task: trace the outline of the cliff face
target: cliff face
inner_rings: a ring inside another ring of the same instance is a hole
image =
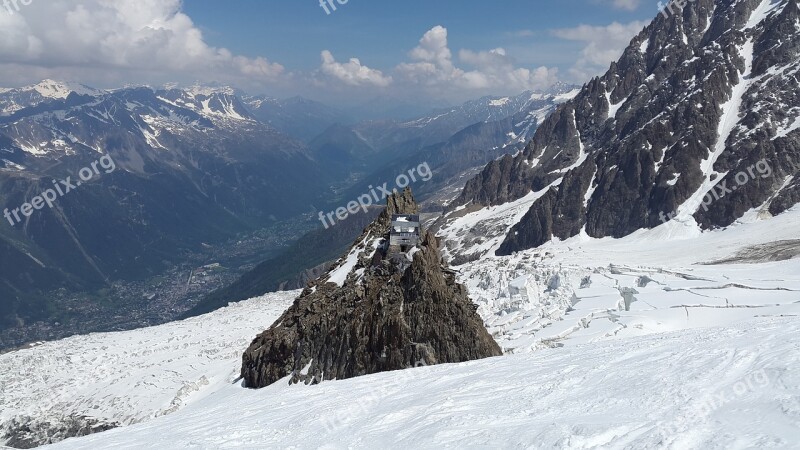
[[[255,339],[243,357],[242,376],[248,388],[262,388],[291,375],[291,382],[317,383],[326,380],[339,379],[424,365],[459,362],[501,355],[501,350],[488,333],[467,294],[466,288],[456,282],[454,274],[443,266],[436,237],[429,233],[424,233],[420,244],[407,254],[387,252],[387,242],[392,214],[417,214],[418,209],[410,190],[389,197],[387,209],[367,228],[348,254],[323,277],[310,285],[274,325]]]
[[[560,107],[543,122],[524,152],[493,161],[475,178],[468,182],[460,197],[451,204],[451,210],[463,205],[497,206],[549,187],[549,192],[533,203],[525,217],[511,230],[497,254],[504,255],[542,245],[554,237],[565,239],[578,235],[583,228],[590,237],[623,237],[640,229],[656,227],[673,218],[682,223],[695,223],[706,229],[728,226],[752,209],[776,216],[800,202],[800,108],[800,78],[797,71],[800,66],[800,8],[798,0],[696,0],[668,15],[660,15],[638,35],[605,75],[589,81],[575,98]]]

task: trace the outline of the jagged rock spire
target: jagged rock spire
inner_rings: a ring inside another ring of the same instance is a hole
[[[385,211],[386,215],[389,217],[396,214],[419,214],[419,208],[415,200],[412,192],[410,188],[405,188],[402,192],[391,195],[387,201],[387,207]]]
[[[388,255],[386,241],[391,214],[416,214],[419,210],[409,189],[389,197],[386,211],[369,226],[344,257],[329,273],[310,285],[272,327],[257,337],[243,356],[242,375],[246,387],[261,388],[288,377],[291,382],[317,383],[326,380],[339,379],[430,364],[459,362],[502,355],[500,348],[488,333],[462,285],[444,268],[435,235],[425,232],[418,247],[408,254]],[[398,264],[398,258],[405,260],[405,264]]]

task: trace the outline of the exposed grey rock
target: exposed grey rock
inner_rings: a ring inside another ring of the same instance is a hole
[[[332,266],[332,262],[326,262],[304,271],[292,279],[280,283],[278,289],[282,291],[300,289],[308,285],[312,281],[327,273]]]
[[[71,438],[85,436],[117,428],[121,424],[103,422],[94,418],[79,416],[64,416],[59,418],[55,417],[48,420],[34,419],[27,417],[17,417],[5,424],[6,431],[2,437],[6,446],[13,448],[28,449],[56,443]]]
[[[707,265],[726,264],[757,264],[766,262],[783,261],[800,257],[800,240],[783,240],[742,249],[735,254],[721,259],[708,262]]]
[[[562,182],[533,204],[525,217],[510,232],[498,255],[538,246],[554,237],[567,238],[578,234],[582,228],[592,237],[622,237],[642,228],[652,228],[662,223],[662,218],[679,209],[706,182],[716,183],[716,189],[737,187],[693,212],[694,219],[704,228],[726,227],[752,208],[763,206],[775,215],[800,202],[800,129],[790,130],[800,114],[800,32],[796,25],[800,19],[798,0],[777,0],[765,20],[750,28],[747,24],[761,0],[696,0],[667,18],[659,14],[632,42],[604,76],[592,79],[573,100],[561,106],[541,125],[526,149],[515,157],[508,156],[488,164],[479,176],[470,181],[451,208],[467,204],[494,206],[518,199],[533,191],[543,190],[563,176]],[[726,103],[742,99],[738,109],[733,110],[735,127],[722,127]],[[771,173],[767,177],[752,168],[761,161],[768,163]],[[719,139],[725,139],[723,151],[713,158]],[[709,160],[713,170],[702,170],[702,162]],[[749,61],[748,44],[752,44],[752,65]],[[739,98],[735,86],[746,88]]]
[[[317,383],[325,380],[342,379],[379,372],[403,369],[420,365],[459,362],[501,355],[501,350],[488,333],[469,298],[465,287],[457,283],[454,274],[444,267],[436,238],[429,232],[425,233],[417,251],[407,254],[388,254],[387,240],[391,215],[396,214],[418,214],[418,208],[409,190],[390,196],[387,209],[367,228],[348,254],[358,258],[341,287],[331,281],[331,276],[348,262],[347,256],[338,262],[326,276],[311,284],[271,328],[257,337],[243,356],[242,376],[247,387],[262,388],[291,375],[291,382]]]

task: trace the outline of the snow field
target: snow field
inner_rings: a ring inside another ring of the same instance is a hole
[[[85,416],[112,423],[127,425],[171,413],[238,378],[242,354],[255,336],[270,326],[291,304],[299,292],[295,291],[268,295],[233,305],[205,316],[149,328],[124,332],[91,334],[43,344],[32,348],[0,355],[0,437],[9,420],[15,417],[32,417],[42,420],[57,420],[62,416]]]
[[[722,327],[646,336],[455,364],[418,368],[308,386],[288,386],[284,381],[255,392],[231,384],[168,417],[79,439],[70,439],[54,446],[59,449],[130,448],[423,448],[597,448],[706,448],[710,449],[788,447],[797,445],[800,432],[800,322],[795,318],[761,318]]]

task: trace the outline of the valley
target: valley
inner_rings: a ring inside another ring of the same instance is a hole
[[[657,8],[640,0],[508,1],[461,4],[412,0],[401,8],[382,2],[351,2],[333,14],[320,14],[316,3],[54,0],[31,3],[0,19],[0,96],[0,311],[0,448],[111,449],[353,448],[358,449],[518,448],[580,450],[795,449],[800,443],[800,0],[674,0]]]
[[[370,186],[381,186],[397,177],[397,168],[428,167],[425,178],[412,184],[423,189],[421,199],[439,197],[437,209],[464,185],[466,176],[501,153],[520,146],[554,105],[567,99],[574,86],[555,85],[548,94],[526,92],[509,100],[487,97],[411,120],[351,121],[346,114],[316,102],[298,98],[279,100],[247,94],[226,86],[165,87],[161,89],[138,87],[107,91],[47,79],[39,84],[0,92],[0,141],[6,154],[0,161],[0,201],[12,208],[67,170],[76,171],[104,147],[119,169],[58,200],[52,209],[45,209],[14,228],[0,228],[0,244],[8,248],[0,295],[9,299],[0,304],[0,349],[87,332],[117,330],[161,323],[249,297],[213,300],[216,290],[235,289],[240,276],[248,277],[263,262],[280,256],[317,225],[310,211],[336,210]],[[272,291],[285,284],[296,285],[304,272],[328,261],[360,231],[344,224],[327,235],[308,234],[306,249],[311,251],[314,239],[335,239],[327,255],[303,254],[267,284]],[[189,275],[204,265],[218,263],[221,268],[204,275]],[[445,185],[452,193],[440,198]]]
[[[23,324],[0,331],[0,350],[6,350],[30,343],[62,339],[70,336],[105,331],[120,331],[153,326],[176,320],[198,304],[203,297],[216,290],[230,285],[264,258],[268,258],[281,253],[289,243],[298,238],[298,232],[313,225],[306,219],[301,222],[286,222],[250,235],[234,239],[222,245],[206,246],[205,251],[186,254],[184,263],[171,268],[155,277],[139,281],[115,281],[105,288],[92,292],[71,292],[65,289],[47,292],[56,308],[48,320]]]

